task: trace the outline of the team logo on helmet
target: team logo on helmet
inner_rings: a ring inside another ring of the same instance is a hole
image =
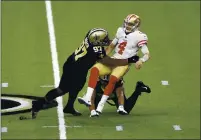
[[[109,38],[108,32],[104,29],[100,28],[95,28],[91,30],[88,36],[89,40],[89,42],[95,46],[108,46],[110,41]]]

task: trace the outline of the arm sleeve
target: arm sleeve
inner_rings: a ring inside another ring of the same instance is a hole
[[[143,44],[141,47],[141,52],[144,54],[149,53],[149,52],[148,48],[146,44]]]
[[[118,42],[118,38],[115,37],[112,42],[112,44],[114,44],[116,46]]]
[[[142,47],[141,45],[141,50],[143,54],[144,54],[142,58],[140,58],[141,61],[146,62],[149,58],[149,51],[147,46],[146,45],[145,43]]]

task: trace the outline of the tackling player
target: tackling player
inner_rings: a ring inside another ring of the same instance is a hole
[[[123,79],[120,79],[116,84],[114,89],[112,93],[109,97],[108,100],[112,100],[117,108],[117,112],[122,115],[128,115],[135,105],[138,98],[142,91],[143,92],[150,93],[151,91],[150,87],[146,85],[142,82],[140,81],[139,80],[136,84],[135,90],[129,98],[126,98],[123,83]],[[100,115],[96,113],[95,109],[98,105],[99,101],[100,101],[102,96],[104,92],[104,90],[109,81],[109,76],[107,75],[102,77],[100,77],[96,87],[92,96],[91,102],[92,104],[89,108],[91,113],[90,117],[98,116]],[[114,105],[110,103],[111,102],[106,101],[111,105]],[[122,108],[124,108],[123,109],[119,109]],[[125,108],[125,111],[124,109]]]
[[[123,27],[119,27],[117,31],[116,36],[113,40],[108,49],[108,52],[111,52],[115,47],[115,52],[113,56],[113,58],[120,59],[126,59],[130,57],[135,56],[138,54],[138,50],[141,49],[142,53],[144,54],[143,57],[138,60],[135,64],[136,69],[140,69],[141,68],[143,63],[147,61],[150,57],[150,54],[147,46],[147,42],[148,40],[147,35],[139,31],[139,29],[141,21],[140,17],[134,14],[130,14],[125,18],[124,22]],[[104,75],[110,74],[109,82],[104,91],[104,95],[102,97],[101,101],[100,101],[96,110],[97,112],[101,113],[103,109],[105,103],[114,89],[116,83],[125,75],[129,68],[129,65],[124,66],[110,67],[100,63],[96,63],[93,67],[90,72],[90,76],[88,84],[87,92],[82,98],[78,96],[78,100],[81,104],[85,104],[86,106],[90,106],[91,104],[90,100],[97,83],[98,77]]]
[[[64,113],[69,113],[78,116],[82,114],[78,112],[74,109],[74,103],[77,96],[79,92],[83,87],[85,83],[88,71],[97,61],[104,64],[104,65],[113,66],[124,65],[128,65],[128,63],[135,63],[136,61],[136,57],[132,57],[127,59],[113,59],[107,56],[105,51],[104,46],[108,46],[110,42],[108,33],[105,29],[99,28],[94,28],[90,30],[89,30],[79,48],[78,48],[70,55],[65,63],[64,62],[63,69],[63,73],[59,84],[58,87],[51,90],[45,95],[45,97],[39,100],[35,101],[32,102],[32,118],[36,118],[37,113],[42,109],[43,105],[50,102],[56,98],[63,95],[68,92],[69,92],[69,96],[67,106],[63,109]]]

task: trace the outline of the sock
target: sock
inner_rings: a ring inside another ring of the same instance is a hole
[[[109,97],[110,96],[104,95],[103,95],[98,105],[97,110],[97,111],[102,112],[104,105]]]
[[[90,75],[88,85],[87,92],[85,96],[87,97],[85,98],[91,99],[91,97],[96,86],[98,79],[99,75],[99,71],[98,68],[94,67],[93,67],[90,72]]]
[[[104,95],[108,95],[109,96],[112,92],[114,89],[115,85],[118,80],[118,78],[112,75],[111,75],[109,79],[109,82],[104,91]]]
[[[88,86],[87,91],[86,95],[85,95],[88,100],[90,100],[93,94],[94,89],[90,87],[89,88]]]
[[[109,97],[108,95],[103,95],[100,101],[100,103],[105,104],[107,100]]]
[[[99,75],[99,71],[98,68],[94,67],[93,67],[90,72],[89,82],[88,83],[88,87],[90,87],[94,89],[96,86],[98,79]]]
[[[120,105],[118,106],[124,108],[124,106],[122,105]]]
[[[141,96],[141,92],[137,91],[134,91],[132,95],[127,99],[125,101],[125,110],[129,113],[133,108],[134,107],[139,96],[140,94]]]

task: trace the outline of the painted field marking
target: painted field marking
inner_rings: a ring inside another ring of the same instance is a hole
[[[112,126],[100,126],[88,125],[84,126],[78,125],[74,125],[68,126],[70,125],[67,126],[65,125],[66,128],[96,128],[94,127],[99,128],[104,128],[102,129],[107,128],[112,128],[116,127],[117,131],[123,131],[123,126],[120,125],[116,126],[110,125]],[[51,126],[42,126],[42,128],[56,128],[59,126],[53,126],[55,125]]]
[[[41,85],[40,87],[44,88],[49,87],[54,87],[54,85]]]
[[[2,83],[2,87],[8,87],[8,83]]]
[[[83,126],[76,125],[74,126],[64,126],[67,128],[81,128]],[[44,128],[57,128],[59,126],[41,126]]]
[[[46,12],[46,14],[48,26],[49,37],[50,45],[52,60],[53,69],[54,79],[54,86],[57,87],[58,87],[60,80],[60,75],[59,69],[58,58],[56,44],[56,40],[54,27],[52,11],[51,1],[49,0],[45,0]],[[64,117],[63,108],[63,101],[62,96],[58,97],[56,99],[58,103],[57,110],[59,126],[59,133],[60,139],[64,140],[67,139],[67,135],[66,130]]]
[[[161,81],[161,84],[164,85],[169,85],[168,81]]]
[[[173,125],[174,130],[178,131],[182,130],[180,126],[181,125]]]
[[[8,132],[8,131],[7,127],[1,127],[1,132],[3,133]]]
[[[122,125],[118,125],[117,127],[116,125],[116,131],[123,131],[123,126]]]

